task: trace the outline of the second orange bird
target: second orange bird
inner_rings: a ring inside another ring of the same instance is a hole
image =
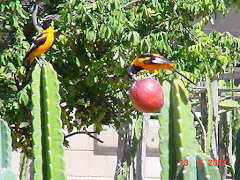
[[[136,74],[141,70],[145,69],[149,71],[151,73],[149,74],[155,75],[159,73],[158,69],[167,69],[175,72],[182,76],[186,79],[193,84],[196,84],[173,67],[175,66],[174,65],[172,61],[158,54],[147,54],[135,58],[127,70],[128,75],[135,80],[136,78]]]

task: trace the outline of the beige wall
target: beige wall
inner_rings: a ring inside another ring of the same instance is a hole
[[[69,180],[112,180],[114,176],[116,165],[116,153],[117,149],[118,137],[115,129],[105,126],[104,128],[105,130],[97,137],[105,143],[101,143],[86,135],[82,134],[75,135],[69,138],[69,142],[70,148],[65,148],[65,160],[66,166],[65,171]],[[157,120],[150,120],[149,127],[148,137],[147,142],[147,148],[146,171],[146,180],[151,180],[160,179],[160,170],[161,170],[159,158],[158,147],[159,138],[158,137],[158,131],[159,125]],[[19,154],[13,151],[12,169],[18,174],[19,172]],[[89,131],[93,131],[93,127],[90,127]]]

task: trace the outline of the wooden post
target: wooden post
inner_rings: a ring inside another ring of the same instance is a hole
[[[201,93],[200,101],[201,111],[201,120],[204,126],[205,127],[206,127],[208,114],[207,111],[207,102],[206,91],[205,91]],[[205,143],[206,139],[202,138],[201,139],[201,145],[203,150],[205,150]]]
[[[218,82],[217,80],[213,80],[211,84],[212,92],[213,109],[213,114],[215,122],[214,122],[215,124],[212,139],[212,151],[214,158],[218,159],[218,146],[219,142],[218,131],[219,122],[218,109]]]
[[[223,129],[223,125],[225,122],[223,121],[226,121],[227,116],[227,112],[223,113],[221,115],[219,127],[219,142],[221,143],[224,139]],[[224,160],[226,156],[226,148],[224,145],[223,147],[219,149],[219,159]],[[221,175],[221,180],[225,179],[227,171],[226,172],[226,167],[224,166],[219,166],[219,170]]]
[[[129,150],[131,146],[131,140],[132,134],[128,123],[121,123],[121,128],[119,130],[118,142],[117,157],[117,162],[116,169],[115,173],[114,180],[117,180],[117,177],[120,173],[122,169],[122,163],[126,161]]]

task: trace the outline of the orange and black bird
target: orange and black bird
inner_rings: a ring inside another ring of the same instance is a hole
[[[55,38],[55,32],[53,26],[51,26],[51,23],[56,16],[52,15],[51,15],[43,21],[42,26],[43,30],[37,37],[32,44],[27,52],[25,58],[23,59],[27,59],[28,57],[28,63],[26,67],[26,70],[24,79],[22,84],[23,86],[23,88],[26,84],[28,73],[32,64],[37,57],[38,57],[45,52],[53,45]]]
[[[32,63],[35,59],[35,57],[38,57],[45,52],[53,45],[55,37],[55,32],[53,26],[51,26],[51,21],[53,20],[47,20],[43,22],[43,26],[42,26],[44,30],[40,33],[30,47],[26,54],[25,59],[28,58],[28,65],[31,65]]]
[[[136,57],[128,68],[127,71],[128,76],[135,80],[136,78],[137,73],[141,70],[145,69],[149,71],[151,75],[152,76],[156,75],[160,72],[157,70],[162,69],[167,69],[175,72],[187,79],[187,80],[193,84],[195,84],[195,83],[181,73],[176,69],[174,67],[174,63],[170,60],[158,54],[145,54],[147,55],[142,55],[138,57]]]

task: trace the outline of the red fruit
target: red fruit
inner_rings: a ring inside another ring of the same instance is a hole
[[[143,79],[135,81],[135,83],[133,83],[130,89],[130,98],[132,102],[136,109],[141,111],[143,112],[150,113],[155,112],[161,109],[164,103],[164,97],[162,88],[158,81],[155,80],[150,78],[145,78],[147,79]]]

